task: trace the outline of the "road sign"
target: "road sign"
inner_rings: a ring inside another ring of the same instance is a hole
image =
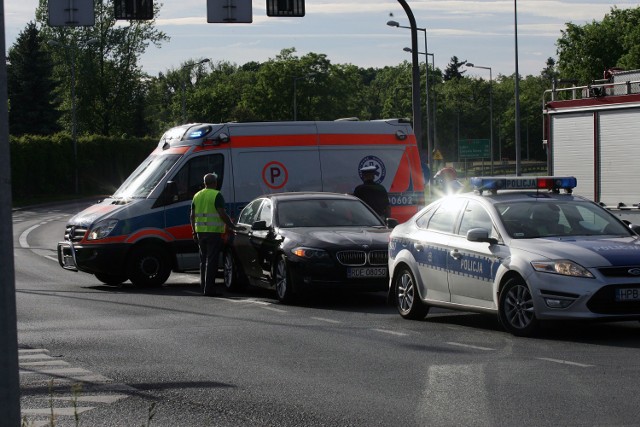
[[[207,23],[252,23],[252,0],[207,0]]]
[[[433,160],[437,160],[440,161],[444,160],[444,158],[442,154],[439,149],[436,149],[434,152],[433,156]]]
[[[48,22],[50,26],[93,26],[95,22],[94,4],[93,0],[48,0]]]
[[[490,139],[466,139],[464,140],[458,140],[458,153],[459,159],[475,159],[490,158]]]

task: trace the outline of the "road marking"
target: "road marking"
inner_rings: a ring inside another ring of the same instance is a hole
[[[53,397],[52,400],[67,401],[87,402],[98,403],[110,404],[122,399],[129,397],[128,395],[120,394],[114,395],[82,395],[75,397]]]
[[[382,329],[371,329],[374,331],[388,334],[392,335],[401,336],[408,336],[408,334],[400,332]]]
[[[51,360],[42,361],[34,362],[20,362],[20,366],[26,367],[41,366],[67,366],[70,364],[69,363],[63,360],[58,359],[55,359]]]
[[[326,318],[316,317],[311,317],[311,319],[312,319],[324,322],[338,324],[342,322],[335,320]]]
[[[474,349],[478,350],[489,351],[495,350],[496,349],[484,347],[466,344],[454,342],[447,342],[449,345],[462,347]]]
[[[63,218],[63,216],[56,216],[58,217],[53,217],[39,223],[30,227],[21,233],[20,237],[19,238],[19,243],[22,248],[30,248],[30,247],[27,241],[27,238],[30,232],[42,225],[44,225],[48,223],[49,222],[57,220]]]
[[[588,367],[593,367],[594,365],[585,364],[564,360],[549,358],[537,358],[537,359],[545,361],[547,361],[560,364],[564,364],[574,366],[587,368]]]
[[[271,307],[267,306],[261,306],[261,308],[272,311],[280,313],[287,313],[287,311]]]
[[[73,416],[96,408],[94,407],[72,407],[58,408],[54,407],[53,409],[49,408],[44,408],[24,409],[21,411],[23,415],[50,415],[53,410],[53,416]]]

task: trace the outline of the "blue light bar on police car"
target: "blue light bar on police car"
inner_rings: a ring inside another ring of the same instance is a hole
[[[570,191],[577,186],[577,179],[574,177],[556,177],[548,176],[546,177],[519,177],[515,178],[495,177],[475,177],[471,178],[470,182],[474,189],[478,191],[517,190],[525,190],[529,189],[544,190],[549,190],[556,191],[562,189]]]

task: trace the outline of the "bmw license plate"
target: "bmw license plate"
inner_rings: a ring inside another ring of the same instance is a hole
[[[347,269],[347,278],[375,278],[386,277],[388,269],[385,267],[353,267]]]
[[[640,301],[640,288],[620,288],[616,290],[615,297],[616,301]]]

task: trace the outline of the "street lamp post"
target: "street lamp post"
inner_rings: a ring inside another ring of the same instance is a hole
[[[184,125],[187,121],[186,116],[186,77],[182,83],[182,122]],[[206,58],[198,62],[185,65],[181,69],[183,70],[188,69],[189,73],[192,68],[205,63],[210,62],[210,58]]]
[[[488,69],[490,76],[489,96],[490,108],[490,164],[491,176],[494,172],[494,148],[493,125],[493,112],[492,81],[492,67],[480,66],[476,65],[473,63],[467,63],[466,66],[471,67],[483,69]]]
[[[407,15],[410,23],[410,27],[401,27],[404,28],[409,28],[411,33],[412,63],[412,98],[413,120],[413,125],[415,136],[417,141],[421,141],[422,135],[421,113],[420,98],[420,92],[418,54],[417,29],[416,21],[412,11],[406,1],[407,0],[398,0]],[[389,21],[387,24],[391,26],[396,26],[396,21]]]
[[[71,103],[71,134],[73,147],[74,169],[74,191],[77,195],[79,192],[78,155],[77,150],[77,127],[76,104],[76,50],[78,43],[74,40],[74,45],[71,47],[56,40],[51,40],[47,43],[52,46],[60,46],[64,49],[66,54],[69,58],[70,66],[70,81]],[[93,45],[99,43],[99,39],[92,38],[83,43],[86,45]]]
[[[514,0],[514,24],[515,46],[515,144],[516,166],[516,176],[521,176],[521,156],[520,115],[519,83],[518,49],[517,20],[517,0]]]
[[[318,73],[312,72],[311,72],[301,76],[297,76],[293,77],[293,121],[297,121],[297,81],[303,79],[316,75]]]

